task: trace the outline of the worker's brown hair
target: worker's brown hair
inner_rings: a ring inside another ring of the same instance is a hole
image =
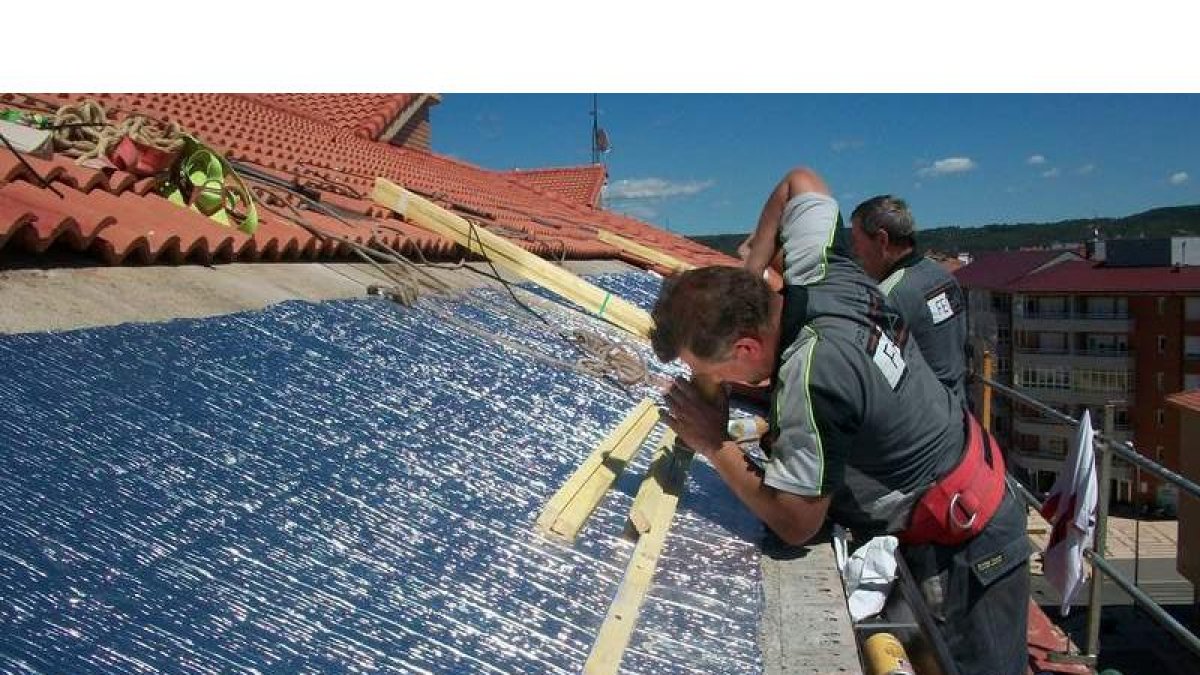
[[[859,224],[867,234],[874,235],[881,229],[886,230],[890,240],[907,240],[915,243],[916,223],[906,202],[902,199],[889,195],[879,195],[865,201],[858,205],[852,213],[851,222]]]
[[[708,360],[719,359],[727,353],[736,340],[747,335],[758,336],[768,320],[770,289],[761,278],[740,267],[715,266],[690,270],[666,279],[652,311],[653,326],[650,335],[653,348],[660,361],[669,362],[677,358],[685,348],[697,357]]]

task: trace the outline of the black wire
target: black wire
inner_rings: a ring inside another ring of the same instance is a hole
[[[65,195],[60,192],[49,182],[42,176],[38,172],[11,143],[4,134],[0,133],[0,139],[8,149],[21,163],[36,178],[43,188],[49,189],[61,199],[65,199]]]
[[[598,358],[593,354],[588,352],[579,340],[554,327],[549,321],[517,296],[511,283],[503,277],[494,264],[478,231],[476,223],[470,218],[464,218],[469,227],[465,249],[469,255],[472,240],[479,245],[481,256],[491,269],[492,274],[467,266],[468,270],[500,282],[516,304],[543,324],[547,326],[575,352],[585,358]],[[341,216],[328,207],[297,190],[296,186],[280,178],[264,173],[238,162],[231,162],[235,169],[244,173],[251,178],[274,186],[297,196],[312,207],[329,215],[345,224],[350,225]],[[635,398],[632,387],[614,378],[612,381],[628,395]],[[365,254],[355,244],[355,252],[365,258]],[[286,205],[298,217],[295,207]],[[312,227],[306,223],[301,224],[307,229]],[[425,263],[430,266],[441,268],[441,266]],[[600,377],[606,382],[608,378]],[[268,206],[271,211],[276,211]]]
[[[312,207],[345,223],[344,219],[327,206],[298,191],[296,186],[281,178],[261,172],[240,162],[231,162],[235,169],[261,181],[269,183],[297,195]],[[548,320],[534,310],[517,296],[513,290],[510,282],[503,278],[491,259],[479,234],[475,222],[469,218],[464,220],[468,223],[469,229],[466,247],[469,254],[472,240],[478,243],[482,256],[492,270],[493,275],[487,275],[503,284],[505,288],[514,301],[544,324],[549,325]],[[486,274],[477,270],[472,270],[482,274]]]
[[[469,253],[472,236],[479,246],[481,255],[488,264],[497,279],[502,283],[509,294],[515,302],[545,325],[550,326],[550,322],[531,307],[517,297],[509,282],[501,277],[499,272],[487,253],[483,242],[477,231],[475,223],[470,219],[465,219],[470,228],[466,247]]]

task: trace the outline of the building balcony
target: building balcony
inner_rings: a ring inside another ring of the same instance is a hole
[[[1087,314],[1063,312],[1064,313],[1039,313],[1031,315],[1014,315],[1012,330],[1058,332],[1084,332],[1127,333],[1133,330],[1133,320],[1128,315],[1108,314]]]
[[[1028,347],[1016,347],[1014,353],[1025,354],[1054,355],[1062,355],[1071,353],[1069,349],[1063,348]]]
[[[1014,450],[1010,455],[1014,463],[1030,472],[1037,471],[1052,471],[1057,472],[1062,470],[1065,456],[1045,451]]]
[[[1076,427],[1057,421],[1046,418],[1035,418],[1018,416],[1014,418],[1013,429],[1015,433],[1037,436],[1044,447],[1049,439],[1054,438],[1062,438],[1069,444],[1074,442]],[[1133,435],[1128,425],[1121,425],[1114,428],[1114,439],[1120,443],[1133,440]],[[1093,419],[1093,429],[1103,430],[1103,419]]]
[[[1134,401],[1134,395],[1133,391],[1123,392],[1105,392],[1083,391],[1070,388],[1061,388],[1041,387],[1025,385],[1015,385],[1017,390],[1046,404],[1068,404],[1094,406],[1102,406],[1110,402],[1119,402],[1126,406],[1131,407]]]
[[[1023,317],[1033,319],[1064,319],[1075,318],[1083,320],[1126,320],[1132,317],[1129,311],[1084,311],[1067,309],[1059,311],[1048,311],[1044,310],[1024,312],[1019,312],[1015,314],[1018,318]]]
[[[1018,416],[1014,418],[1015,430],[1026,433],[1039,434],[1049,428],[1059,427],[1070,428],[1064,422],[1046,417],[1034,417]]]
[[[1134,350],[1096,349],[1078,349],[1073,352],[1075,355],[1106,359],[1132,359],[1134,356]]]
[[[1009,455],[1015,464],[1031,472],[1036,471],[1048,471],[1057,472],[1062,471],[1066,454],[1043,450],[1030,451],[1026,450],[1015,450]],[[1135,471],[1125,462],[1114,461],[1111,467],[1111,478],[1117,480],[1131,480]]]
[[[1026,348],[1016,348],[1013,353],[1014,368],[1019,370],[1022,366],[1065,367],[1073,369],[1088,369],[1109,370],[1118,369],[1133,370],[1135,363],[1133,352],[1119,352],[1103,350],[1032,349]]]

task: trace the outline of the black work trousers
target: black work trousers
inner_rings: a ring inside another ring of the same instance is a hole
[[[901,546],[901,551],[939,627],[961,675],[1025,675],[1028,667],[1027,633],[1030,586],[1028,563],[1032,550],[1027,534],[1026,512],[1019,499],[1009,491],[992,519],[980,534],[966,543],[953,547],[935,545]]]

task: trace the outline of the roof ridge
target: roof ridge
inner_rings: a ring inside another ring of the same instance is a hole
[[[608,175],[607,167],[599,163],[562,167],[550,167],[535,169],[513,169],[506,172],[510,177],[519,179],[532,176],[570,175],[575,176],[585,172],[598,172],[597,180],[593,178],[587,188],[586,205],[593,208],[597,205]],[[566,197],[563,192],[546,187],[530,185],[543,193]]]
[[[526,173],[549,172],[560,172],[575,171],[595,169],[604,169],[604,164],[586,164],[562,166],[555,166],[539,168],[527,169],[516,168],[508,170],[509,173]]]

